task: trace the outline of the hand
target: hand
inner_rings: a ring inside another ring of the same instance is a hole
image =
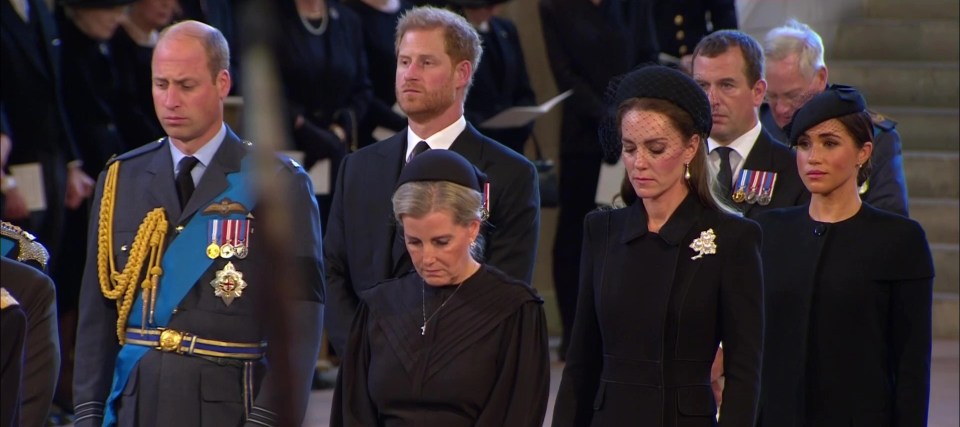
[[[70,209],[75,209],[79,207],[84,200],[92,195],[95,182],[78,167],[68,167],[67,188],[65,202],[66,207]]]
[[[717,351],[711,370],[711,386],[718,409],[721,407],[724,384],[723,353],[722,346]]]
[[[27,207],[25,199],[20,193],[18,188],[14,187],[8,189],[4,194],[4,203],[2,217],[5,220],[18,220],[27,218],[30,213]]]

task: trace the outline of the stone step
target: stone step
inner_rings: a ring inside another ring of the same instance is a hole
[[[960,108],[960,63],[954,62],[915,61],[911,62],[885,61],[842,61],[836,60],[828,62],[830,82],[856,86],[862,91],[870,105],[896,105],[925,107]]]
[[[892,119],[897,122],[897,129],[901,136],[902,148],[906,151],[919,150],[956,151],[960,150],[960,109],[950,108],[931,108],[869,105],[871,109]]]
[[[905,150],[903,154],[904,162],[904,169],[909,197],[955,199],[960,198],[960,153],[956,152],[922,151],[909,151]]]
[[[960,200],[954,199],[934,199],[916,198],[910,197],[909,202],[910,217],[920,223],[926,233],[928,241],[932,243],[955,244],[960,244]]]
[[[960,339],[960,295],[953,293],[934,293],[933,299],[932,316],[932,321],[933,337],[936,339],[951,339],[955,340]]]
[[[956,19],[960,18],[960,4],[955,0],[869,0],[864,2],[866,6],[866,15],[878,18],[900,18],[923,19]]]
[[[830,56],[846,60],[943,61],[960,61],[960,21],[955,20],[885,19],[854,19],[839,26],[837,36],[832,46]]]
[[[956,244],[949,244],[931,243],[930,247],[935,269],[934,291],[960,294],[960,245]]]

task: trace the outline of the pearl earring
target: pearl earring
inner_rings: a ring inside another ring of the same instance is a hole
[[[684,177],[686,180],[690,180],[691,176],[689,169],[689,164],[687,163],[684,164],[685,170]]]

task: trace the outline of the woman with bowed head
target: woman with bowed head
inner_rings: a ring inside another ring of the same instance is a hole
[[[798,171],[812,198],[808,205],[772,211],[758,218],[763,227],[763,253],[767,320],[760,422],[761,426],[926,426],[930,379],[932,288],[934,273],[929,247],[923,229],[913,220],[877,209],[861,201],[857,188],[870,176],[873,128],[863,97],[854,87],[832,85],[796,111],[789,128],[789,140],[796,147]]]
[[[610,115],[601,126],[600,138],[606,149],[620,151],[629,183],[625,208],[593,212],[585,220],[581,261],[580,292],[573,332],[552,421],[555,427],[645,425],[668,426],[716,426],[717,407],[710,385],[711,365],[719,342],[724,344],[726,380],[719,425],[753,427],[759,395],[763,318],[760,249],[761,232],[757,224],[722,210],[710,188],[704,142],[711,129],[711,110],[706,96],[693,80],[681,72],[661,66],[649,66],[632,71],[610,86]]]
[[[450,427],[467,426],[542,426],[549,392],[549,365],[547,333],[542,301],[533,288],[482,262],[475,252],[481,224],[488,214],[486,176],[455,151],[436,149],[419,153],[402,169],[392,201],[396,220],[401,223],[403,240],[415,268],[396,279],[386,280],[365,291],[348,340],[342,369],[342,390],[335,394],[331,426],[380,426],[425,425]]]

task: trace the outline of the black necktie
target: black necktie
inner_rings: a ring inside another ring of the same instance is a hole
[[[721,161],[717,175],[717,179],[721,193],[725,198],[731,198],[732,170],[730,160],[730,153],[734,150],[728,147],[718,147],[714,149],[718,154]]]
[[[195,187],[191,173],[192,170],[200,161],[194,157],[188,157],[181,158],[178,165],[178,172],[175,180],[177,188],[181,209],[184,208],[194,191]]]
[[[425,141],[421,140],[416,145],[411,153],[407,159],[407,162],[411,161],[415,157],[425,151],[430,150],[430,146]]]

